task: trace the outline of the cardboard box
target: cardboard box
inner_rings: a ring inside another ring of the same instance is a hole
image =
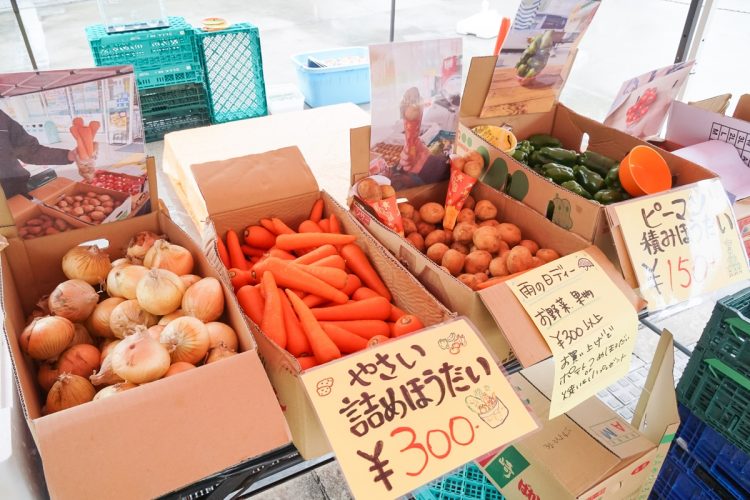
[[[396,305],[420,317],[426,326],[440,323],[452,317],[451,313],[436,300],[378,243],[327,193],[319,190],[317,183],[299,150],[295,146],[274,151],[227,160],[192,165],[191,169],[208,209],[209,219],[204,236],[217,269],[223,268],[214,249],[216,235],[224,235],[227,230],[233,229],[241,234],[248,225],[257,224],[261,218],[278,217],[293,228],[308,217],[313,203],[322,196],[325,203],[324,216],[334,214],[340,219],[343,232],[357,236],[357,243],[364,251],[391,292]],[[295,446],[306,459],[314,458],[330,451],[330,447],[298,375],[302,371],[295,358],[267,338],[258,327],[248,319],[257,340],[267,373],[275,389],[293,436]],[[252,196],[248,197],[248,189],[252,189]],[[228,281],[228,275],[223,271],[224,277]]]
[[[671,334],[665,331],[660,339],[649,374],[632,422],[628,423],[594,396],[572,410],[551,420],[548,420],[553,366],[549,361],[512,375],[508,378],[531,407],[543,425],[541,430],[524,438],[495,455],[477,460],[487,476],[509,500],[549,499],[646,499],[651,489],[679,425],[679,418],[673,380],[674,354]]]
[[[159,496],[264,453],[288,445],[290,438],[289,431],[262,366],[255,343],[233,294],[225,287],[226,306],[224,317],[238,334],[243,353],[175,377],[159,380],[105,400],[94,401],[50,415],[43,415],[41,392],[36,381],[36,371],[21,350],[18,339],[37,300],[65,279],[60,264],[62,256],[73,246],[92,240],[107,239],[112,259],[122,256],[132,235],[143,230],[166,234],[172,242],[188,248],[194,256],[197,274],[219,277],[197,244],[162,212],[153,213],[119,222],[81,229],[28,241],[11,236],[1,256],[5,339],[9,346],[17,385],[25,416],[40,454],[50,495],[54,498],[142,498]]]
[[[114,202],[113,211],[103,220],[99,224],[104,224],[124,219],[129,217],[133,211],[132,198],[129,194],[117,191],[72,181],[65,178],[59,178],[31,193],[34,197],[39,199],[47,205],[50,209],[59,214],[66,214],[55,205],[63,198],[67,196],[72,196],[83,195],[90,192],[100,195],[105,194],[110,196]],[[82,224],[89,226],[99,225],[85,222],[74,216],[70,216]]]
[[[505,363],[513,359],[513,353],[523,367],[528,367],[551,356],[551,351],[531,319],[506,284],[502,283],[478,292],[472,290],[431,260],[405,239],[380,222],[356,197],[350,209],[359,222],[405,266],[436,297],[451,310],[466,316],[475,324],[497,356]],[[555,225],[530,208],[508,196],[481,183],[476,183],[471,193],[476,200],[489,199],[498,209],[498,219],[516,224],[526,238],[536,241],[544,248],[551,248],[564,255],[585,249],[598,261],[638,310],[642,307],[642,303],[601,251],[581,237]],[[447,182],[408,189],[397,193],[397,199],[406,199],[416,207],[430,201],[444,203],[447,189]]]
[[[622,159],[634,146],[647,144],[627,134],[575,113],[560,103],[547,113],[525,114],[491,118],[478,118],[491,80],[496,57],[473,57],[463,94],[456,148],[458,153],[484,148],[489,154],[490,164],[499,159],[507,166],[509,176],[525,177],[529,189],[525,196],[516,195],[524,203],[562,227],[578,234],[600,247],[613,262],[617,262],[617,256],[611,239],[603,205],[575,194],[555,184],[486,142],[471,131],[471,127],[482,124],[509,126],[519,140],[537,133],[548,133],[560,139],[565,148],[580,151],[582,144],[587,144],[587,150],[595,151],[615,159]],[[669,153],[663,155],[671,170],[675,186],[681,186],[702,180],[717,177],[711,171]]]
[[[17,228],[22,229],[30,219],[37,218],[42,214],[55,218],[62,219],[73,229],[89,227],[89,225],[67,214],[58,211],[40,203],[36,203],[20,195],[16,195],[8,201],[11,213],[15,215],[13,219]]]

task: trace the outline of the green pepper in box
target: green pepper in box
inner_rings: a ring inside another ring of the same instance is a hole
[[[555,162],[571,166],[575,165],[578,159],[578,155],[575,151],[562,148],[550,147],[544,147],[539,150],[541,156],[548,159],[548,161],[544,163]]]
[[[622,188],[619,178],[619,164],[611,169],[607,174],[605,178],[605,183],[608,188],[613,189],[621,190]]]
[[[544,147],[553,147],[558,148],[562,146],[562,144],[560,140],[550,135],[546,134],[536,134],[529,137],[526,141],[521,142],[528,142],[532,147],[536,149],[540,149]]]
[[[626,199],[623,192],[615,189],[603,189],[596,192],[593,199],[602,204],[606,205],[617,202],[622,201]]]
[[[592,195],[604,187],[604,179],[598,174],[581,165],[576,165],[573,169],[575,180]]]
[[[520,149],[516,148],[516,149],[512,154],[511,156],[518,161],[524,163],[526,163],[528,158],[528,153]]]
[[[559,185],[564,188],[587,199],[592,199],[591,194],[585,189],[576,181],[566,181]]]
[[[579,163],[585,166],[603,177],[606,176],[611,169],[618,165],[618,162],[593,151],[586,151],[579,156]]]
[[[567,181],[575,180],[574,172],[572,168],[567,166],[555,163],[548,163],[543,165],[542,170],[542,175],[551,179],[557,184],[560,184]]]

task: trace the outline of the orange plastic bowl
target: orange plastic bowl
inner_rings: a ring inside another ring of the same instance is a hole
[[[619,174],[620,183],[629,194],[634,197],[666,191],[672,187],[672,177],[667,163],[659,153],[650,147],[640,145],[633,148],[620,163]]]

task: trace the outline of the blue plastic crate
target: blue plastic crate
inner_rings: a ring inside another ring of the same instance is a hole
[[[213,123],[221,123],[267,115],[268,112],[259,33],[257,27],[248,23],[237,23],[226,29],[214,32],[195,31],[202,64],[205,72]]]
[[[446,475],[431,482],[411,494],[418,500],[503,500],[502,495],[473,462],[470,462]]]
[[[684,450],[678,446],[673,445],[666,457],[649,497],[654,500],[722,500],[735,498],[719,484]]]
[[[370,76],[369,53],[367,47],[351,47],[346,48],[296,54],[293,58],[301,90],[308,105],[316,107],[347,102],[358,104],[370,102]],[[366,63],[344,66],[326,67],[322,68],[309,66],[310,58],[324,61],[346,57],[363,57],[367,59]]]

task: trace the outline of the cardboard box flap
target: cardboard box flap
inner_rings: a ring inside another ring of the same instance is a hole
[[[371,127],[369,126],[358,127],[350,130],[350,161],[351,165],[350,178],[350,185],[353,185],[363,178],[369,176],[370,145]]]
[[[750,122],[750,94],[743,94],[739,99],[734,112],[733,117],[741,120]]]
[[[287,147],[264,153],[192,165],[191,169],[204,199],[209,215],[227,212],[304,194],[318,192],[318,185],[306,161],[297,147]]]
[[[472,57],[463,93],[461,97],[460,116],[480,116],[488,92],[491,84],[497,60],[497,56],[483,56],[479,57]]]
[[[724,114],[729,106],[732,95],[730,94],[723,94],[698,101],[688,102],[689,105],[710,111],[715,113]]]

